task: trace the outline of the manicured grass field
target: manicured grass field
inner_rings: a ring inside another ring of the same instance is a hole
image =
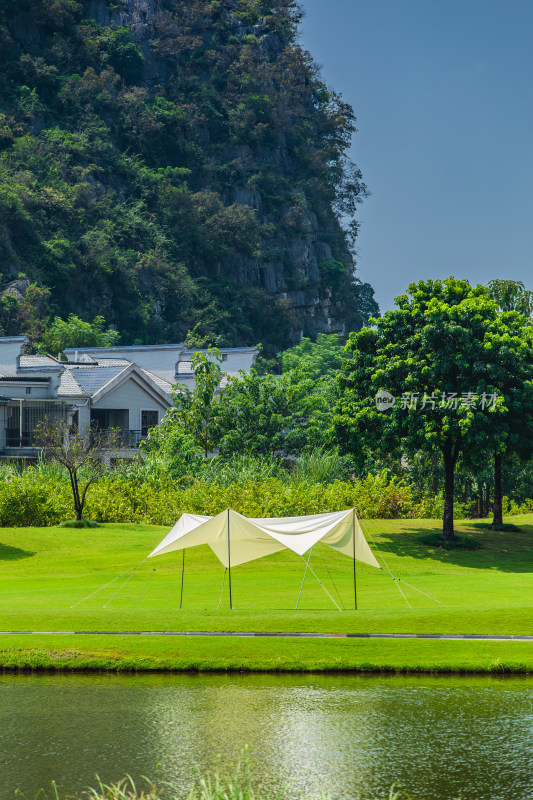
[[[343,611],[338,610],[310,571],[307,576],[298,611],[294,610],[306,564],[294,554],[282,553],[232,569],[233,611],[229,607],[227,575],[222,591],[223,568],[207,546],[186,551],[183,608],[179,609],[182,552],[142,560],[168,531],[156,526],[117,524],[86,530],[51,528],[3,529],[0,533],[0,629],[30,631],[267,631],[474,634],[533,634],[533,514],[511,520],[523,530],[513,533],[480,531],[467,521],[457,528],[482,543],[480,550],[446,550],[421,544],[418,537],[439,530],[439,523],[425,520],[373,520],[364,524],[375,543],[378,556],[399,580],[362,564],[357,565],[358,612],[353,610],[353,562],[324,546],[315,546],[310,565]],[[321,639],[288,639],[43,635],[0,635],[0,665],[17,668],[42,667],[133,669],[313,669],[533,671],[533,646],[532,642]]]

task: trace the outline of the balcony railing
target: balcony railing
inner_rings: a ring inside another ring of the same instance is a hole
[[[147,433],[142,430],[121,430],[113,429],[113,449],[119,448],[134,449],[138,448],[140,444],[146,437]],[[8,428],[5,429],[6,439],[6,447],[13,448],[25,448],[38,447],[35,441],[35,437],[34,432],[29,432],[23,431],[21,435],[20,429]]]
[[[142,440],[146,437],[141,430],[118,430],[114,429],[114,437],[116,433],[115,443],[118,447],[131,449],[138,448]]]

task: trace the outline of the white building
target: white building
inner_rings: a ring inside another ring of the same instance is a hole
[[[182,383],[194,388],[194,375],[192,371],[191,358],[195,352],[208,352],[188,349],[184,344],[169,344],[167,345],[149,345],[82,348],[66,348],[65,353],[68,359],[78,359],[85,356],[89,356],[98,360],[105,358],[117,358],[126,359],[154,373],[164,380],[171,384]],[[222,370],[229,376],[238,376],[240,369],[249,372],[254,365],[259,353],[258,348],[243,347],[241,348],[219,348],[222,360]]]
[[[84,435],[91,425],[103,429],[119,429],[122,446],[119,456],[131,455],[150,428],[158,424],[172,403],[172,388],[176,381],[194,387],[191,359],[193,352],[182,345],[171,345],[70,349],[64,351],[69,361],[61,361],[49,355],[24,355],[27,338],[23,337],[0,337],[0,457],[33,457],[37,452],[33,442],[35,429],[41,419],[65,419]],[[241,369],[250,370],[259,352],[256,348],[232,348],[221,350],[224,371],[234,376]]]

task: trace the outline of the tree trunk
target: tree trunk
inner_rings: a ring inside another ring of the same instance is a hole
[[[483,516],[483,498],[482,491],[483,493],[483,489],[481,486],[480,493],[478,494],[477,503],[477,514],[478,518],[482,518]]]
[[[494,490],[493,513],[493,525],[503,525],[502,492],[502,453],[494,453]]]
[[[452,446],[451,440],[445,444],[443,449],[444,475],[444,494],[443,533],[443,539],[448,540],[453,539],[455,535],[454,528],[454,476],[457,457]]]

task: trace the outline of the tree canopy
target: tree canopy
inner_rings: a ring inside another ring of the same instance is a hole
[[[453,538],[454,474],[459,455],[466,460],[487,457],[491,450],[512,445],[511,429],[519,418],[525,427],[533,417],[531,338],[522,316],[516,312],[499,312],[496,302],[489,297],[487,288],[451,278],[444,281],[423,281],[409,286],[408,293],[396,299],[397,308],[376,321],[374,330],[367,328],[350,336],[346,349],[353,355],[345,364],[340,377],[340,397],[334,422],[335,433],[342,448],[362,458],[366,449],[396,452],[398,458],[421,451],[440,451],[444,468],[444,505],[443,536]]]

